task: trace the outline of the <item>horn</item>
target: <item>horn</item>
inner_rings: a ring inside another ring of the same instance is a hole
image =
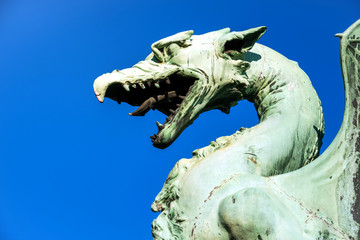
[[[164,62],[164,57],[162,51],[163,48],[173,43],[185,42],[186,40],[190,39],[193,34],[193,30],[191,30],[187,31],[181,32],[171,36],[167,37],[156,42],[151,45],[151,48],[155,56],[162,62]]]

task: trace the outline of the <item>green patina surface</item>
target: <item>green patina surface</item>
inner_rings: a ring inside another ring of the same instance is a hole
[[[219,138],[207,147],[194,151],[192,159],[181,159],[176,164],[152,206],[152,211],[162,211],[152,225],[153,239],[359,239],[360,208],[358,203],[360,183],[358,168],[360,145],[360,133],[357,126],[360,122],[359,99],[360,89],[360,20],[341,35],[341,61],[344,78],[346,102],[343,124],[335,140],[322,155],[318,156],[324,129],[321,105],[308,77],[299,67],[297,63],[256,42],[265,33],[266,27],[259,27],[236,33],[225,29],[201,35],[193,35],[193,31],[182,32],[158,41],[151,46],[152,52],[148,57],[131,68],[102,75],[94,81],[94,91],[99,101],[103,102],[105,97],[140,107],[129,115],[142,116],[151,109],[156,109],[169,116],[164,124],[158,123],[159,132],[152,137],[153,146],[160,148],[168,147],[202,112],[214,109],[229,113],[231,107],[244,99],[253,102],[259,117],[259,124],[249,129],[241,129],[233,135]]]

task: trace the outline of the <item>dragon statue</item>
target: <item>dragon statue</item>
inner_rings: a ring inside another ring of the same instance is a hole
[[[166,148],[203,112],[213,109],[218,109],[226,113],[240,100],[247,100],[254,103],[259,119],[259,125],[246,129],[242,128],[231,136],[220,137],[208,146],[194,151],[192,159],[180,159],[171,171],[162,189],[152,205],[152,210],[161,213],[152,224],[153,239],[228,239],[274,239],[278,240],[301,239],[360,239],[360,171],[359,167],[360,151],[360,57],[360,19],[343,33],[338,35],[341,39],[341,62],[345,87],[346,102],[343,123],[335,139],[325,152],[318,156],[324,132],[324,124],[321,103],[308,77],[297,64],[271,49],[256,42],[266,32],[266,26],[232,33],[228,28],[200,35],[193,35],[193,31],[182,32],[155,42],[151,47],[152,53],[144,60],[130,68],[105,74],[97,78],[93,84],[96,97],[102,103],[105,97],[139,107],[129,115],[142,117],[151,109],[156,109],[168,116],[164,124],[156,122],[159,132],[151,137],[154,147]]]

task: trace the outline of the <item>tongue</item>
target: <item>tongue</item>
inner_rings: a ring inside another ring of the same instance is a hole
[[[143,116],[153,107],[156,102],[156,99],[154,97],[150,97],[150,98],[146,100],[140,105],[138,109],[131,113],[128,114],[131,116]]]
[[[131,116],[143,116],[152,108],[154,108],[157,103],[165,101],[165,100],[177,97],[177,93],[174,91],[170,91],[163,95],[159,95],[151,97],[146,100],[140,105],[138,109],[131,113],[128,114]]]

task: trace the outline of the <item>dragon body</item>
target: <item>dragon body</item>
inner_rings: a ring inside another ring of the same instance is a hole
[[[357,235],[359,231],[355,189],[360,186],[360,180],[356,180],[358,168],[357,160],[360,149],[360,135],[356,127],[359,122],[358,110],[359,80],[360,22],[357,22],[342,35],[341,48],[346,96],[346,106],[343,124],[335,140],[322,155],[318,157],[324,126],[321,104],[306,74],[299,68],[297,63],[256,42],[265,33],[266,27],[255,28],[240,32],[231,32],[225,29],[201,35],[193,35],[192,31],[182,32],[154,43],[149,57],[131,68],[102,75],[94,83],[94,91],[99,101],[103,102],[105,97],[140,107],[129,115],[145,115],[150,108],[156,109],[169,116],[164,124],[157,123],[160,132],[151,137],[155,147],[166,148],[204,111],[219,109],[225,113],[240,100],[245,99],[254,103],[259,117],[259,124],[249,129],[241,129],[233,135],[219,138],[207,147],[194,151],[192,158],[178,160],[152,206],[152,211],[162,212],[152,224],[153,239],[360,239]]]

